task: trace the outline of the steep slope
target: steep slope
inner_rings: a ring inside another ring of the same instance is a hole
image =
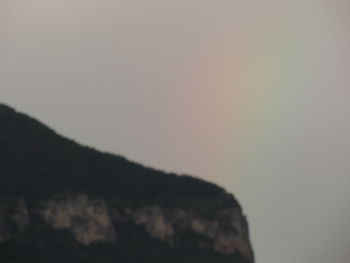
[[[216,185],[188,176],[180,176],[159,171],[131,162],[122,157],[100,152],[80,145],[59,135],[41,123],[4,105],[0,106],[0,262],[153,262],[229,262],[236,263],[253,262],[253,254],[249,240],[247,223],[239,205],[234,197]]]

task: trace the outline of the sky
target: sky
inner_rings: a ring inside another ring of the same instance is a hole
[[[119,0],[0,0],[0,101],[36,117],[59,132],[84,144],[121,155],[149,166],[182,174],[191,174],[221,185],[238,198],[249,221],[252,241],[257,263],[349,263],[350,225],[350,161],[350,117],[350,71],[350,3],[345,0],[214,0],[151,0],[147,1]]]

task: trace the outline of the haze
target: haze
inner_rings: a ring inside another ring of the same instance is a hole
[[[239,199],[250,222],[251,234],[257,263],[349,263],[350,215],[348,202],[350,197],[350,146],[349,142],[350,126],[349,111],[350,57],[349,2],[340,0],[258,0],[253,1],[165,0],[133,1],[129,0],[69,0],[0,0],[0,101],[36,117],[61,133],[82,143],[125,156],[141,163],[164,170],[195,175],[222,185]]]

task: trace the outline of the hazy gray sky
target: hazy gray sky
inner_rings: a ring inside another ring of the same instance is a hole
[[[345,0],[271,0],[238,1],[210,0],[155,0],[143,1],[121,0],[0,0],[0,101],[9,104],[38,118],[62,134],[102,150],[124,155],[129,158],[160,169],[195,175],[220,184],[238,197],[250,222],[252,239],[258,263],[349,263],[350,215],[348,202],[350,198],[350,124],[349,111],[350,58],[349,3]]]

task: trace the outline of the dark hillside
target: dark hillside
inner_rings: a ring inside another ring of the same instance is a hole
[[[38,121],[7,106],[0,104],[0,263],[7,263],[74,263],[107,263],[112,262],[135,263],[190,263],[194,262],[213,263],[254,263],[253,254],[249,239],[247,222],[237,201],[222,188],[211,183],[189,176],[166,173],[129,161],[123,157],[101,152],[89,147],[83,146],[58,134]]]
[[[31,197],[59,191],[79,191],[107,195],[116,195],[125,197],[146,199],[155,201],[160,196],[164,199],[177,197],[190,198],[201,196],[213,197],[220,196],[227,198],[228,205],[232,205],[234,199],[226,194],[223,189],[217,186],[189,176],[179,176],[158,171],[129,161],[122,157],[100,152],[88,147],[81,146],[73,141],[57,135],[54,131],[37,121],[6,106],[0,105],[0,174],[0,195],[9,195],[19,194]]]

